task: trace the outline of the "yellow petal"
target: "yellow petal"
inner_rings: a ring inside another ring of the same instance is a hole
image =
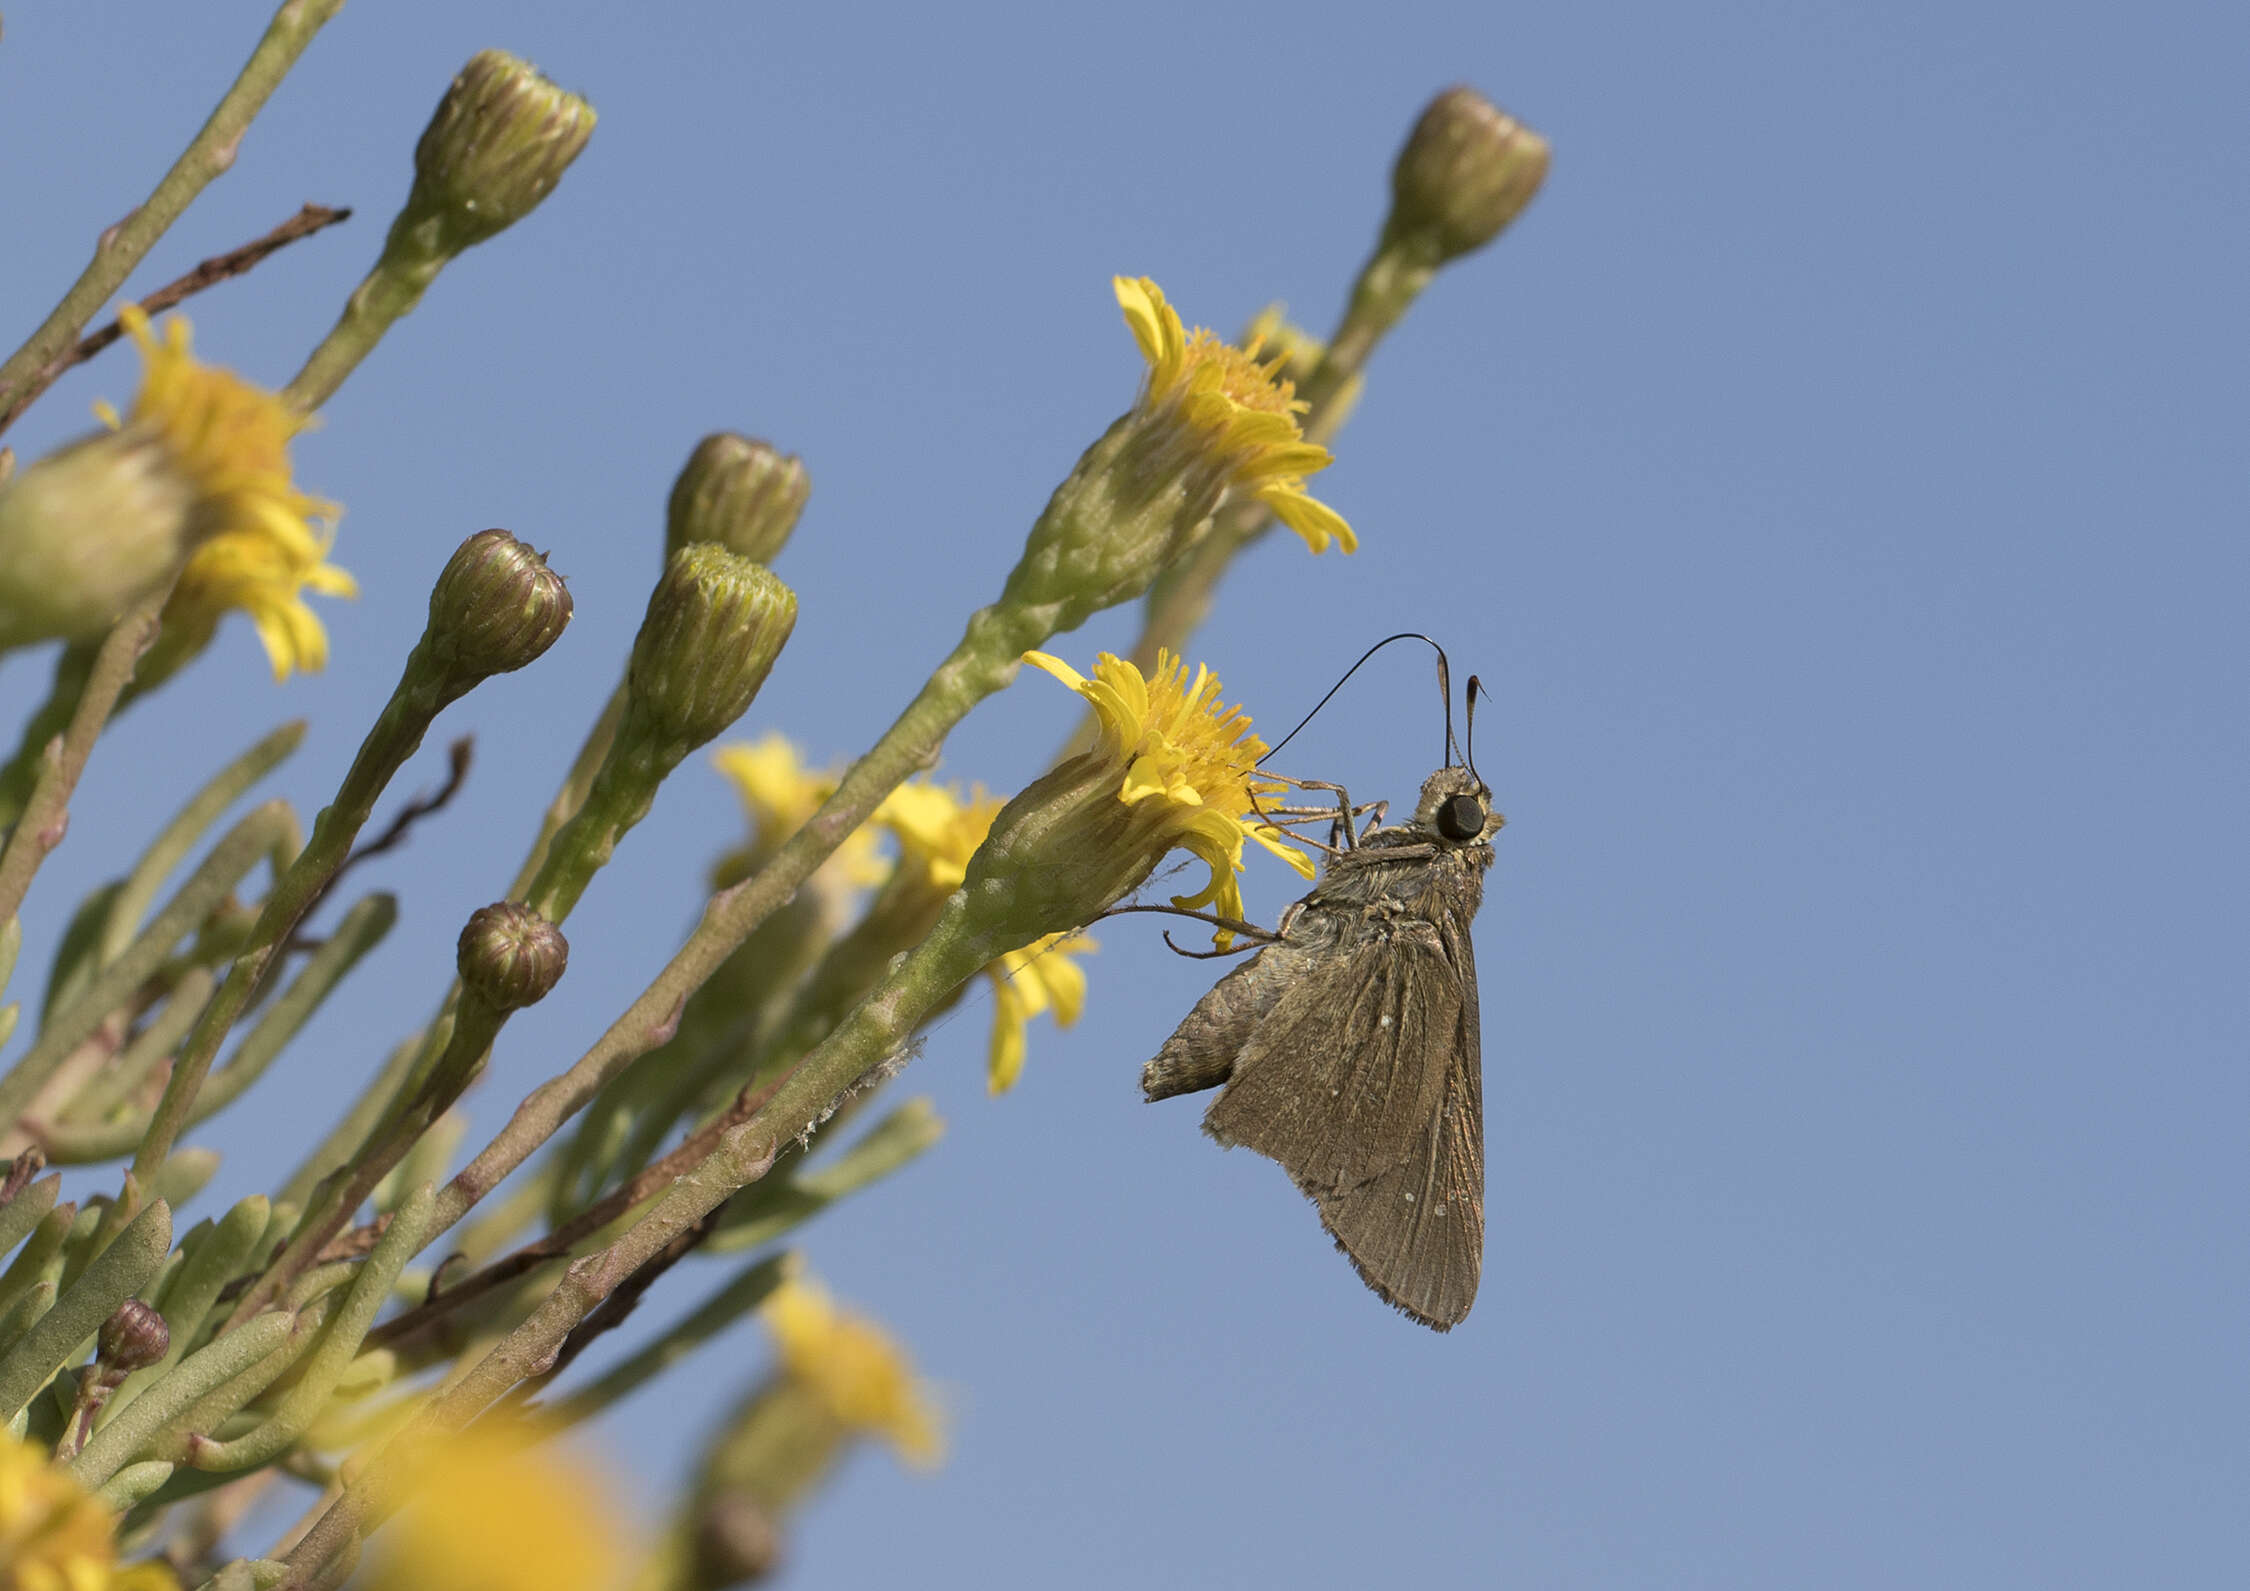
[[[1347,522],[1332,509],[1300,491],[1276,484],[1259,490],[1258,496],[1286,526],[1299,534],[1316,554],[1324,551],[1332,539],[1348,554],[1357,550],[1357,539]]]
[[[988,1054],[988,1092],[994,1095],[1009,1091],[1020,1078],[1026,1057],[1026,1014],[1021,999],[1005,977],[995,977],[994,1019]]]
[[[1146,362],[1153,368],[1162,363],[1169,351],[1165,313],[1168,308],[1161,290],[1150,278],[1113,277],[1113,289],[1131,332]]]
[[[1084,954],[1094,948],[1091,940],[1075,936],[1054,948],[1042,961],[1043,976],[1052,1000],[1054,1018],[1058,1027],[1067,1028],[1076,1023],[1083,1011],[1087,987],[1086,971],[1072,959],[1073,955]]]
[[[1270,825],[1244,825],[1247,835],[1287,862],[1308,880],[1315,878],[1317,870],[1313,861],[1304,851],[1288,841],[1285,831]]]
[[[1033,650],[1022,654],[1021,661],[1032,665],[1051,675],[1073,690],[1084,694],[1089,684],[1087,678],[1061,659],[1041,651]]]

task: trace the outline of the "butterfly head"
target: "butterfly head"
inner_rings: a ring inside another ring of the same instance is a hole
[[[1464,846],[1486,841],[1504,825],[1505,818],[1491,808],[1491,792],[1471,768],[1457,765],[1442,768],[1430,776],[1422,788],[1416,811],[1416,824],[1447,842]]]

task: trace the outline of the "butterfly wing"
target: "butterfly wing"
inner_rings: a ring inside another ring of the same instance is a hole
[[[1206,1115],[1205,1130],[1222,1144],[1246,1146],[1279,1162],[1315,1200],[1346,1193],[1393,1171],[1417,1152],[1439,1110],[1447,1079],[1447,1061],[1460,1029],[1463,983],[1435,924],[1405,917],[1350,949],[1339,948],[1311,960],[1251,1030],[1228,1084]]]
[[[1143,1067],[1144,1098],[1151,1102],[1228,1083],[1255,1028],[1322,953],[1317,949],[1285,941],[1266,946],[1219,981],[1184,1018],[1156,1056]]]
[[[1438,1330],[1448,1330],[1469,1314],[1479,1283],[1484,1235],[1483,1153],[1480,1027],[1472,947],[1465,926],[1444,936],[1453,943],[1461,978],[1455,1025],[1446,1043],[1442,1105],[1421,1121],[1412,1152],[1392,1168],[1360,1184],[1316,1197],[1323,1224],[1372,1290],[1406,1314]]]

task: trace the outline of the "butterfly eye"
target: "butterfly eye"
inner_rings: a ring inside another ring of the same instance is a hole
[[[1482,804],[1472,795],[1458,794],[1446,800],[1439,808],[1436,815],[1436,827],[1444,838],[1457,842],[1467,842],[1480,836],[1485,828],[1486,814]]]

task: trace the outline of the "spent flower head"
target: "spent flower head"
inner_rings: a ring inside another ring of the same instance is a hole
[[[103,631],[132,602],[179,576],[164,614],[167,647],[183,653],[201,649],[229,608],[249,613],[278,677],[325,666],[327,635],[301,594],[354,595],[352,577],[325,561],[339,507],[295,487],[288,444],[312,422],[271,392],[193,358],[189,322],[173,315],[158,336],[138,306],[126,305],[118,316],[145,360],[142,386],[125,415],[97,406],[110,429],[28,466],[0,494],[0,645],[58,636],[85,640]]]
[[[65,1471],[55,1466],[44,1447],[0,1432],[0,1591],[178,1591],[171,1570],[156,1562],[118,1568],[114,1515]]]
[[[904,1460],[921,1467],[935,1466],[944,1453],[941,1426],[935,1406],[903,1350],[875,1323],[838,1307],[819,1284],[795,1278],[782,1282],[760,1310],[776,1342],[784,1375],[813,1393],[831,1415],[850,1430],[886,1439]]]

